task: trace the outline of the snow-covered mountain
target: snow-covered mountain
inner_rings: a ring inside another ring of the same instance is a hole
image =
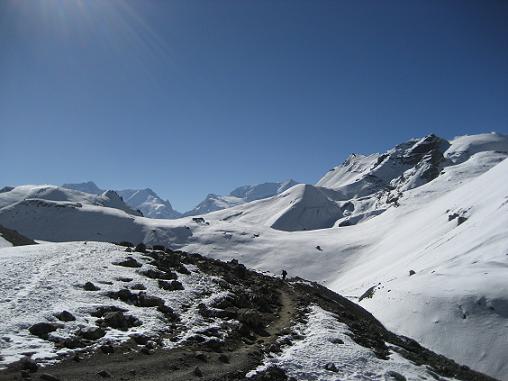
[[[145,189],[133,189],[119,190],[114,191],[121,196],[125,203],[134,209],[142,212],[144,216],[151,218],[168,219],[179,218],[182,214],[175,210],[174,210],[171,204],[168,200],[164,200],[156,194],[153,190],[147,188]],[[104,192],[94,182],[90,181],[84,183],[64,184],[63,187],[65,188],[77,190],[83,192],[94,194],[100,194]]]
[[[320,282],[360,303],[390,329],[414,338],[433,350],[502,380],[508,380],[508,330],[508,290],[505,271],[508,264],[508,159],[508,137],[498,134],[483,134],[461,137],[448,141],[432,135],[401,144],[383,154],[351,157],[326,175],[315,185],[296,185],[275,196],[242,204],[202,216],[205,220],[188,217],[175,220],[157,220],[134,216],[122,210],[90,204],[75,205],[71,202],[54,201],[43,203],[19,202],[0,208],[0,224],[35,239],[60,241],[79,240],[122,241],[159,243],[221,259],[237,258],[248,266],[264,271],[279,272],[283,267],[291,274]]]
[[[0,192],[0,209],[18,204],[23,205],[34,205],[48,202],[63,205],[73,205],[81,208],[82,204],[118,209],[134,216],[139,216],[142,214],[127,205],[116,192],[110,190],[97,194],[86,193],[52,185],[25,185],[14,187],[6,187],[4,192]]]
[[[213,194],[208,194],[206,198],[191,210],[183,214],[182,216],[188,216],[206,214],[212,212],[229,208],[247,203],[253,201],[268,198],[277,195],[298,184],[295,180],[290,179],[282,182],[272,182],[255,185],[249,185],[241,186],[233,190],[230,194],[225,196]]]

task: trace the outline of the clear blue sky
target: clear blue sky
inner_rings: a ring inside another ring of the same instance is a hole
[[[508,1],[426,1],[214,0],[139,0],[135,1],[99,0],[0,0],[0,185],[96,181],[99,186],[113,188],[151,187],[181,210],[189,209],[208,193],[227,193],[238,185],[290,178],[312,183],[351,152],[369,153],[384,150],[404,140],[433,132],[444,137],[488,131],[508,132]]]

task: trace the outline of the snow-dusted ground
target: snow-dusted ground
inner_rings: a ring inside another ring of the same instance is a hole
[[[146,294],[160,297],[178,314],[184,327],[182,335],[178,341],[167,341],[166,345],[173,346],[196,331],[211,326],[197,312],[196,305],[201,301],[205,303],[218,288],[212,277],[193,272],[189,275],[179,274],[179,280],[186,289],[177,291],[164,291],[159,288],[156,280],[145,277],[139,273],[139,269],[119,266],[112,263],[127,258],[123,248],[112,244],[93,242],[69,242],[71,243],[45,244],[0,249],[0,308],[2,319],[0,319],[0,351],[3,357],[0,361],[0,366],[20,358],[23,353],[35,352],[33,359],[50,362],[62,355],[73,351],[70,349],[57,349],[53,343],[30,334],[28,328],[36,323],[48,321],[62,323],[52,315],[65,310],[75,315],[76,320],[64,323],[63,327],[50,334],[57,337],[68,338],[80,328],[94,326],[97,319],[89,314],[98,306],[116,306],[127,310],[127,313],[140,319],[143,324],[125,331],[109,329],[104,337],[97,342],[95,346],[110,342],[120,342],[126,340],[134,333],[144,333],[150,335],[164,331],[168,325],[163,316],[155,307],[145,308],[133,306],[111,298],[104,294],[141,282],[146,288]],[[154,267],[146,263],[150,259],[139,253],[132,253],[133,257],[143,264],[142,270]],[[89,281],[99,287],[100,291],[85,291],[82,287],[84,283]],[[129,282],[118,278],[132,278]],[[192,308],[182,308],[185,304]]]
[[[295,328],[296,332],[304,338],[300,340],[295,340],[293,345],[285,347],[281,353],[266,357],[262,365],[247,375],[251,376],[273,364],[285,370],[288,376],[301,380],[315,381],[358,380],[372,381],[377,380],[397,380],[395,373],[410,381],[433,379],[426,366],[418,366],[404,358],[392,350],[388,360],[382,360],[376,357],[372,350],[361,346],[351,339],[348,326],[338,321],[333,314],[317,306],[312,306],[306,323],[299,323]],[[333,364],[336,369],[332,371],[325,368],[327,364]],[[442,381],[451,379],[439,377]]]

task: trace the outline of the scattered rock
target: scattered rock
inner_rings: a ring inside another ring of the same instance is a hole
[[[97,375],[103,378],[111,378],[112,376],[110,372],[109,374],[109,372],[105,370],[100,370],[102,371],[97,372]]]
[[[128,247],[129,248],[134,247],[133,243],[132,243],[128,241],[122,241],[117,244],[120,246]]]
[[[141,274],[147,277],[152,279],[173,280],[177,279],[177,275],[175,273],[171,272],[164,272],[159,270],[149,269],[148,269],[143,271],[142,270]]]
[[[113,345],[109,344],[104,344],[106,345],[102,345],[100,348],[101,351],[106,354],[110,354],[114,353],[114,349]]]
[[[77,319],[71,313],[65,310],[64,311],[57,313],[54,314],[54,315],[58,320],[66,322],[70,321],[74,321]]]
[[[102,318],[106,313],[113,312],[125,312],[126,310],[122,308],[115,306],[100,306],[90,313],[90,315],[95,317]]]
[[[332,362],[330,362],[326,364],[325,367],[326,370],[334,372],[338,372],[338,370],[334,363]]]
[[[416,274],[417,273],[413,270],[409,270],[409,276],[412,276]]]
[[[146,253],[146,245],[144,243],[140,243],[137,245],[136,246],[134,250],[137,252]]]
[[[138,295],[138,300],[136,305],[140,307],[155,307],[162,306],[165,304],[164,300],[159,297],[148,295],[144,292],[140,292]]]
[[[63,325],[61,324],[56,323],[40,322],[42,323],[37,323],[33,325],[29,328],[29,332],[34,335],[39,337],[45,339],[47,338],[49,333],[63,327]]]
[[[7,369],[8,368],[12,370],[29,371],[27,372],[33,373],[37,371],[39,367],[37,363],[34,360],[27,356],[26,356],[13,363],[7,365]]]
[[[387,371],[384,376],[385,381],[406,381],[406,377],[397,372],[393,371]]]
[[[131,315],[127,315],[120,311],[114,312],[109,312],[104,315],[102,319],[104,325],[112,328],[117,329],[124,331],[127,331],[129,328],[142,325],[142,322],[137,318]]]
[[[172,291],[180,290],[184,290],[184,288],[181,282],[174,280],[170,281],[158,280],[158,284],[160,288],[165,290]]]
[[[145,345],[150,341],[150,337],[146,336],[146,335],[138,333],[136,333],[130,336],[133,341],[138,345]]]
[[[141,283],[136,283],[132,285],[130,285],[130,288],[133,290],[146,290],[146,286],[145,286]]]
[[[137,261],[137,260],[130,256],[131,257],[128,257],[124,260],[112,263],[115,265],[132,268],[138,268],[142,267],[142,264]]]
[[[218,358],[222,363],[229,363],[230,361],[229,356],[228,356],[225,354],[220,354]]]
[[[337,344],[344,344],[344,341],[342,339],[338,338],[335,338],[330,340],[332,342],[330,343]]]
[[[91,340],[93,341],[97,340],[101,338],[106,334],[105,330],[99,327],[87,327],[79,330],[77,334],[87,340]]]
[[[67,348],[71,349],[82,348],[87,346],[87,345],[81,338],[75,337],[69,337],[71,338],[67,338],[60,344]]]
[[[86,282],[83,287],[84,290],[87,291],[99,291],[100,289],[100,288],[96,286],[91,282]]]

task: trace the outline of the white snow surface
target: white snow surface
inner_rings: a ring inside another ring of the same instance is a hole
[[[95,347],[108,342],[117,343],[127,340],[133,333],[143,333],[149,336],[163,331],[167,325],[161,313],[155,308],[141,308],[112,299],[105,295],[105,291],[115,291],[136,283],[141,283],[146,286],[146,293],[160,297],[181,316],[181,321],[185,328],[182,337],[176,342],[167,342],[168,347],[176,345],[191,333],[215,325],[206,321],[198,314],[196,305],[200,302],[207,302],[209,293],[218,293],[218,287],[211,277],[192,272],[193,268],[189,266],[192,275],[179,274],[179,280],[186,290],[178,291],[163,291],[157,285],[157,280],[148,278],[140,274],[139,269],[117,266],[112,263],[126,258],[125,248],[106,243],[92,242],[70,242],[68,243],[53,243],[0,249],[0,308],[2,315],[0,322],[0,351],[3,357],[0,361],[0,367],[22,357],[22,353],[35,352],[33,358],[40,360],[43,364],[53,362],[60,356],[71,353],[72,349],[57,349],[52,342],[31,335],[28,329],[33,324],[46,321],[60,322],[52,315],[64,310],[69,311],[76,317],[76,321],[65,322],[63,327],[50,335],[64,338],[69,337],[80,328],[94,326],[97,319],[89,314],[98,306],[115,306],[126,309],[128,314],[135,316],[143,322],[142,326],[130,328],[127,332],[109,328],[107,334],[95,344]],[[84,291],[81,286],[88,280],[100,287],[101,291]],[[142,269],[151,268],[146,258],[139,253],[131,253],[133,257],[143,264]],[[119,281],[120,277],[133,279],[129,282]],[[193,306],[188,310],[181,308],[186,304]]]
[[[315,305],[311,307],[307,323],[298,323],[294,330],[304,339],[293,341],[294,345],[283,347],[282,353],[266,357],[262,365],[247,375],[249,377],[271,365],[275,365],[285,370],[288,377],[294,377],[298,380],[319,381],[331,381],[342,380],[346,381],[361,380],[369,381],[386,380],[397,380],[393,376],[393,371],[411,381],[433,379],[425,366],[418,366],[404,358],[392,350],[388,360],[382,360],[376,357],[371,349],[360,346],[350,337],[351,333],[348,326],[338,320],[333,314]],[[338,371],[326,370],[325,366],[332,362]],[[443,380],[452,380],[448,378],[439,378]],[[342,343],[338,343],[339,339]]]

